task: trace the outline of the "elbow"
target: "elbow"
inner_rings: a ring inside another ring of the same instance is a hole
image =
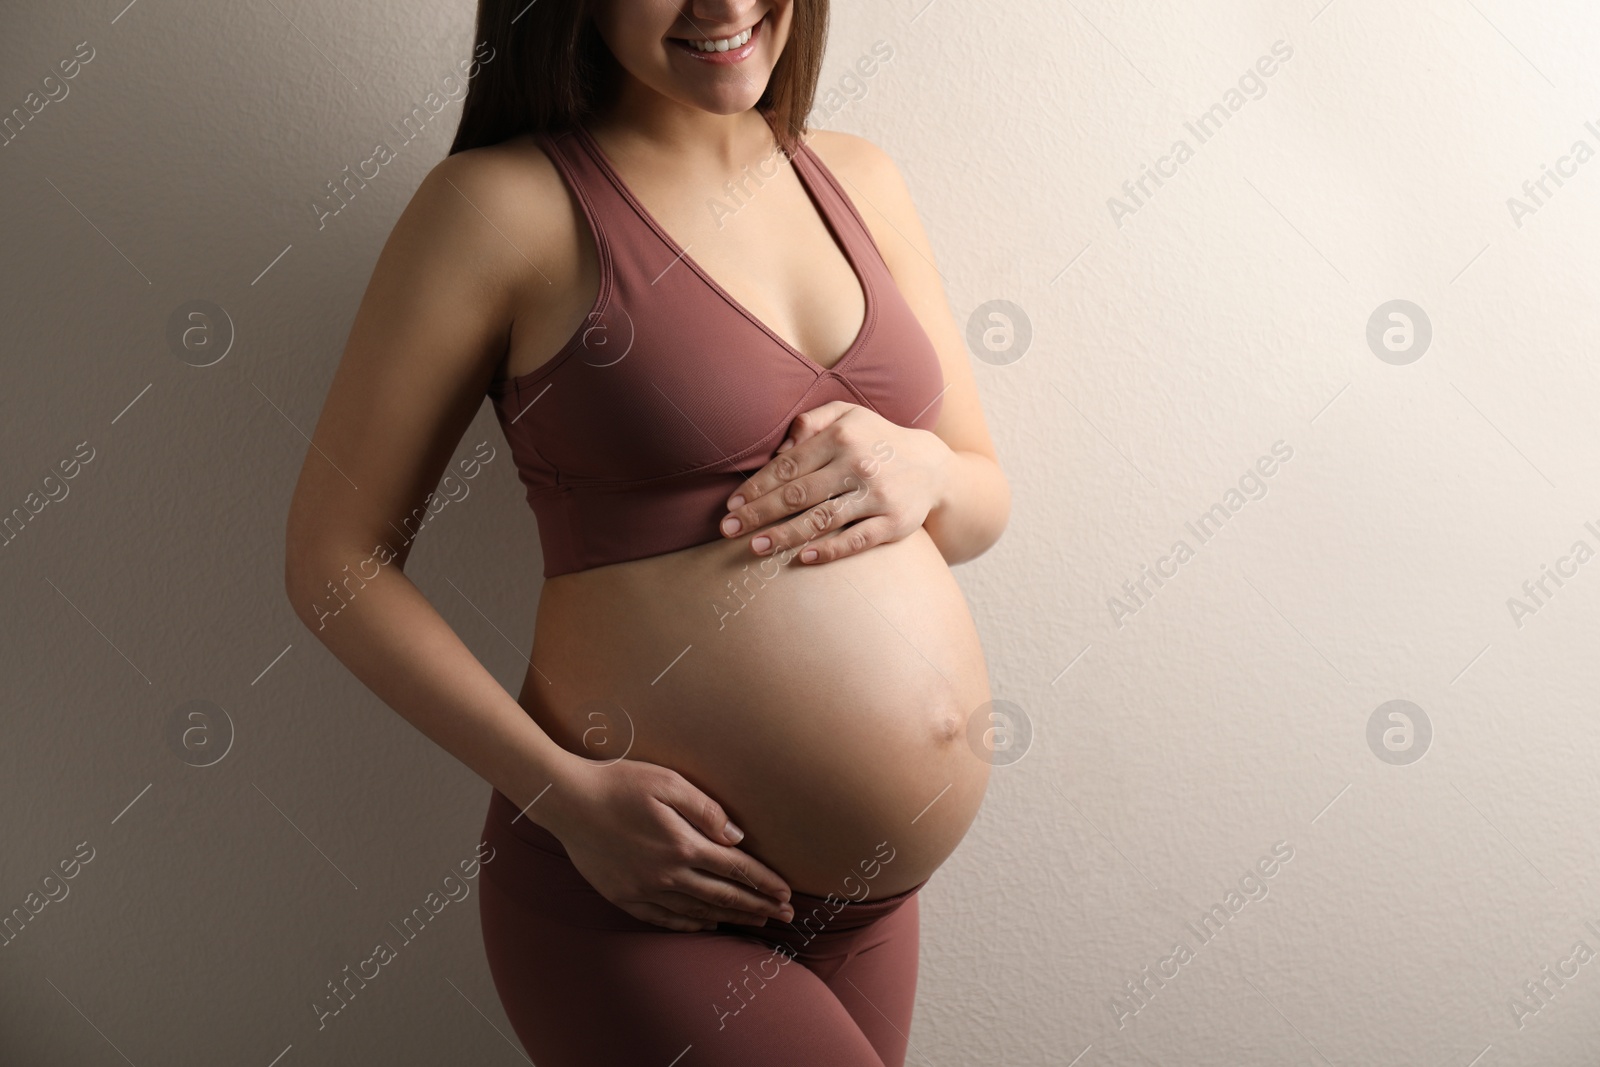
[[[312,631],[319,630],[330,612],[322,605],[334,596],[335,582],[340,576],[338,558],[350,558],[324,530],[302,528],[291,519],[286,536],[283,574],[284,592],[297,618]]]
[[[976,559],[997,544],[1009,522],[1011,510],[1011,490],[1005,475],[991,458],[993,471],[990,481],[991,488],[980,502],[974,500],[973,509],[956,527],[947,527],[943,520],[928,523],[928,529],[948,565],[955,566]]]
[[[992,534],[984,549],[991,547],[999,541],[1009,524],[1012,507],[1012,491],[1008,480],[1002,470],[998,475],[999,501],[994,510],[992,529]],[[1000,469],[996,463],[997,471]]]
[[[999,541],[999,533],[997,530],[994,534],[982,537],[947,551],[941,550],[948,565],[952,567],[973,561],[988,552]]]
[[[295,615],[309,631],[319,635],[331,617],[337,615],[354,595],[353,586],[359,583],[351,576],[349,567],[340,568],[334,561],[338,554],[328,546],[319,544],[298,546],[291,540],[286,550],[284,577],[285,594]]]
[[[403,574],[406,550],[395,551],[375,536],[364,542],[376,548],[362,550],[355,548],[363,540],[355,536],[331,537],[322,532],[297,536],[292,531],[286,540],[284,571],[284,590],[296,615],[313,634],[322,632],[330,617],[337,615],[359,597],[388,567]]]
[[[283,578],[285,595],[297,618],[309,628],[313,628],[315,579],[312,577],[317,568],[310,562],[316,556],[301,539],[290,536],[286,542]]]
[[[362,517],[318,507],[297,496],[291,503],[285,526],[283,573],[283,590],[296,616],[311,632],[320,634],[330,620],[378,576],[380,565],[391,562],[403,569],[405,551],[394,552]]]
[[[316,560],[324,554],[320,525],[308,519],[315,511],[306,504],[298,487],[290,504],[284,526],[283,582],[285,595],[298,618],[307,624],[313,578],[318,568]]]

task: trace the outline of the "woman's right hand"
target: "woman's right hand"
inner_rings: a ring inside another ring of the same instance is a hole
[[[672,769],[628,758],[601,764],[579,757],[559,806],[562,814],[549,829],[558,837],[575,867],[603,897],[638,919],[674,930],[695,931],[713,928],[718,921],[762,926],[770,916],[786,922],[793,917],[789,887],[777,873],[734,846],[744,835],[731,825],[721,805]]]

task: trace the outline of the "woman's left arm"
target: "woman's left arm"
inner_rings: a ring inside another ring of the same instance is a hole
[[[804,564],[824,563],[926,529],[947,562],[953,565],[977,557],[997,541],[1009,518],[1010,490],[988,432],[962,336],[949,309],[931,247],[903,178],[887,154],[867,140],[839,132],[815,131],[808,142],[842,185],[866,223],[897,285],[937,352],[946,385],[937,424],[929,431],[899,426],[858,405],[836,401],[800,414],[775,459],[753,475],[730,497],[725,536],[747,535],[753,551],[761,555],[787,550]],[[799,519],[764,528],[804,511]]]

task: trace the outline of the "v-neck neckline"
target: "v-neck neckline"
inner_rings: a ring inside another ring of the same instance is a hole
[[[871,330],[877,310],[875,293],[855,253],[822,203],[807,174],[807,167],[795,164],[799,156],[810,152],[809,146],[799,141],[797,151],[790,158],[791,167],[830,235],[849,265],[862,293],[864,307],[861,324],[854,338],[841,356],[830,366],[823,366],[797,349],[735,298],[687,253],[634,194],[593,136],[580,121],[572,126],[607,176],[640,217],[661,239],[680,261],[686,264],[720,297],[788,352],[820,376],[839,372],[864,344]],[[763,112],[762,117],[771,127],[771,121]]]

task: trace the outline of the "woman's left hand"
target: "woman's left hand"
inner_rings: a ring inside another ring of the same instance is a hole
[[[759,530],[749,541],[754,552],[762,556],[798,547],[801,563],[824,563],[911,535],[942,500],[952,450],[932,431],[898,426],[864,406],[836,400],[796,416],[775,458],[744,482],[728,500],[729,515],[720,526],[725,538]],[[803,510],[807,513],[791,522],[781,522]]]

